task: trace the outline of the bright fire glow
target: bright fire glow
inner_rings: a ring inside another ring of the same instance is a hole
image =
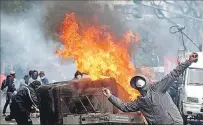
[[[111,77],[116,79],[117,83],[119,83],[130,95],[130,99],[135,99],[139,94],[137,91],[130,87],[129,82],[132,76],[134,76],[136,72],[134,66],[130,61],[130,57],[128,53],[128,46],[131,41],[137,42],[139,41],[139,37],[130,31],[124,34],[123,38],[118,38],[109,31],[110,27],[106,25],[95,26],[91,25],[84,25],[78,21],[74,13],[66,14],[63,22],[60,28],[60,39],[64,45],[64,49],[56,50],[56,54],[60,55],[63,58],[69,57],[73,57],[77,65],[77,69],[81,72],[89,74],[90,78],[94,80],[102,78],[105,76]]]

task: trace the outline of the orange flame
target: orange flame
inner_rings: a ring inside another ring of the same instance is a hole
[[[77,65],[77,69],[81,72],[89,74],[90,78],[94,80],[102,78],[105,76],[115,78],[118,83],[130,94],[130,99],[135,99],[139,94],[137,91],[130,87],[129,82],[132,76],[136,73],[135,69],[133,65],[130,61],[130,58],[127,49],[129,44],[132,40],[136,42],[140,41],[139,40],[139,36],[135,35],[130,31],[126,33],[122,39],[118,41],[114,35],[107,30],[111,29],[107,25],[93,26],[82,25],[80,21],[79,23],[74,13],[66,14],[64,20],[60,29],[61,31],[60,40],[62,40],[64,45],[64,50],[58,50],[55,52],[63,58],[71,56],[73,57]]]

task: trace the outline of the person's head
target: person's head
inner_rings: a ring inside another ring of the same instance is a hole
[[[74,76],[75,79],[81,79],[83,75],[83,73],[82,73],[78,71],[77,71]]]
[[[29,76],[32,77],[33,71],[34,70],[30,70],[29,72]]]
[[[15,78],[15,71],[10,71],[10,76],[13,78]]]
[[[41,79],[42,77],[42,80],[45,76],[45,75],[44,71],[40,71],[39,75]]]
[[[24,77],[25,84],[27,84],[28,86],[29,77],[30,76],[26,75]]]
[[[38,77],[38,72],[35,70],[33,70],[32,77],[32,79],[36,80]]]
[[[132,88],[136,89],[141,93],[145,92],[147,90],[149,82],[148,84],[148,82],[146,77],[142,75],[139,75],[135,76],[131,79],[130,84]]]

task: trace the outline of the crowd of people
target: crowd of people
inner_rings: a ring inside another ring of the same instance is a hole
[[[5,119],[6,121],[10,121],[11,119],[15,119],[18,124],[19,125],[32,125],[32,122],[30,118],[30,112],[34,111],[38,111],[38,101],[36,93],[36,90],[40,85],[45,84],[49,84],[49,82],[45,75],[44,71],[40,71],[39,74],[37,70],[30,70],[28,74],[24,76],[24,82],[21,82],[19,88],[16,87],[16,75],[15,71],[11,71],[10,73],[3,82],[1,86],[1,90],[3,90],[6,88],[7,88],[6,93],[6,102],[3,109],[3,116],[6,116]],[[10,104],[10,113],[7,117],[6,115],[6,110],[9,104]]]
[[[27,75],[26,74],[23,78],[23,82],[20,82],[20,86],[18,87],[16,87],[17,82],[16,78],[16,74],[15,71],[10,71],[5,80],[4,79],[1,85],[1,89],[2,91],[6,90],[6,102],[3,109],[3,116],[5,116],[5,120],[8,121],[15,119],[18,125],[32,125],[32,121],[30,118],[30,113],[33,112],[39,112],[39,102],[37,96],[37,88],[42,85],[45,84],[49,84],[49,80],[46,77],[44,71],[40,71],[39,74],[37,70],[30,70]],[[75,72],[73,80],[78,80],[82,78],[84,74],[78,71]],[[10,103],[10,114],[8,115],[6,117],[6,111],[7,108]]]

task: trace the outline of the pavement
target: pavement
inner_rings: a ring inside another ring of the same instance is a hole
[[[1,90],[0,95],[0,125],[17,125],[14,119],[11,121],[5,121],[5,116],[3,116],[2,112],[4,104],[5,104],[5,92],[2,92]],[[40,123],[40,118],[36,118],[32,117],[31,119],[32,119],[34,125],[39,125]],[[9,115],[10,111],[9,106],[8,106],[6,111],[6,115]],[[32,113],[31,115],[33,115]]]
[[[15,121],[15,119],[14,119],[11,121],[5,121],[5,115],[4,117],[1,113],[0,120],[0,125],[17,125]],[[40,125],[40,118],[31,118],[34,125]],[[7,115],[10,113],[8,112],[5,114]]]

